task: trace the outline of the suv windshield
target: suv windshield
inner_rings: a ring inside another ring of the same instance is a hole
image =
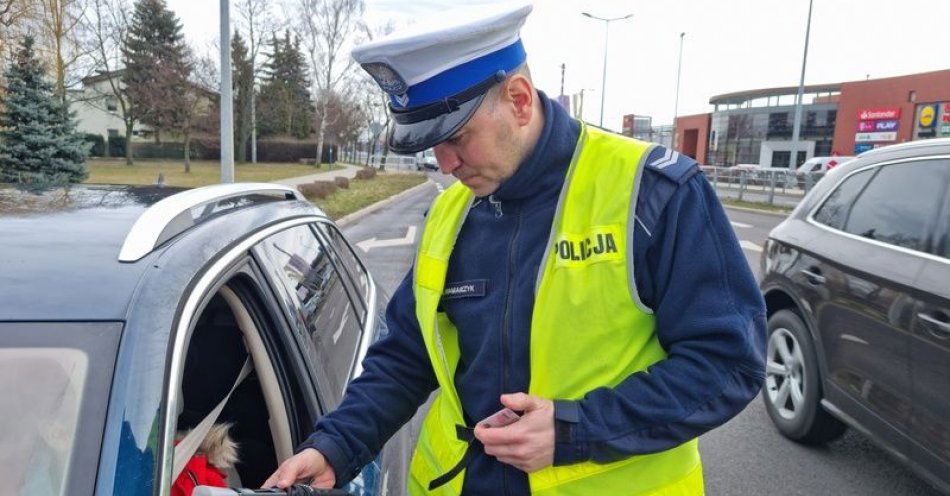
[[[93,490],[102,432],[121,324],[115,323],[0,323],[0,447],[0,486],[14,494],[89,494]]]

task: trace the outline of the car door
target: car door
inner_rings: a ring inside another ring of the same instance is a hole
[[[944,163],[944,177],[946,182],[941,220],[936,224],[929,251],[930,256],[917,284],[917,303],[910,348],[914,403],[912,413],[911,434],[915,442],[915,457],[919,464],[932,473],[943,476],[946,487],[950,487],[950,159]]]
[[[929,227],[936,220],[933,205],[942,197],[939,189],[934,187],[934,167],[927,161],[897,161],[857,171],[842,182],[870,173],[853,203],[847,206],[837,225],[818,242],[824,254],[800,272],[805,284],[825,287],[826,297],[815,304],[815,313],[827,367],[826,382],[830,385],[825,396],[887,443],[899,448],[905,446],[912,406],[909,343],[908,335],[914,318],[914,284],[926,261],[922,256]],[[812,219],[820,223],[824,204]]]
[[[277,233],[262,241],[257,247],[263,266],[281,295],[285,311],[296,329],[301,348],[325,411],[333,410],[340,402],[358,353],[362,331],[359,307],[353,304],[350,295],[348,276],[339,266],[337,253],[331,254],[332,247],[326,246],[321,240],[313,224],[294,227]]]

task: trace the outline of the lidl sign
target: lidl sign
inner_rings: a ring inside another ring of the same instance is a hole
[[[921,128],[932,128],[936,124],[937,118],[938,105],[926,105],[921,108],[918,119],[918,126]]]

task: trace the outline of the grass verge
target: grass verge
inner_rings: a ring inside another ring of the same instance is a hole
[[[374,178],[366,180],[350,180],[348,189],[340,189],[323,199],[314,197],[308,198],[334,220],[359,210],[424,182],[428,179],[424,174],[416,173],[379,173]]]
[[[116,184],[155,184],[159,174],[163,174],[165,183],[170,186],[195,187],[220,183],[220,163],[216,161],[191,161],[191,173],[184,173],[184,162],[169,160],[137,160],[134,165],[128,167],[122,159],[98,159],[87,161],[90,173],[86,183]],[[320,167],[291,163],[260,163],[256,164],[235,164],[236,182],[270,182],[287,178],[319,173],[342,168],[338,165],[324,164]]]
[[[722,205],[761,210],[772,212],[789,214],[794,209],[775,205],[770,205],[766,203],[743,201],[727,198],[720,198]]]

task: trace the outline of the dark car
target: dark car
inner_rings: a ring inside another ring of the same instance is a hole
[[[188,451],[182,448],[176,461],[176,438],[201,422],[232,423],[231,435],[239,445],[238,462],[226,481],[233,487],[257,488],[312,430],[315,420],[338,405],[348,382],[359,374],[368,346],[386,332],[375,281],[336,226],[319,210],[288,187],[269,184],[228,184],[185,190],[175,188],[83,185],[35,191],[0,185],[0,467],[0,484],[14,494],[166,495],[175,478],[173,469]],[[355,494],[383,494],[406,473],[405,430],[347,489]]]
[[[863,432],[944,491],[950,492],[950,138],[901,144],[874,150],[829,171],[788,218],[771,232],[761,259],[763,279],[761,285],[768,309],[767,377],[763,395],[769,415],[780,432],[790,439],[807,443],[824,443],[839,437],[848,425]]]

